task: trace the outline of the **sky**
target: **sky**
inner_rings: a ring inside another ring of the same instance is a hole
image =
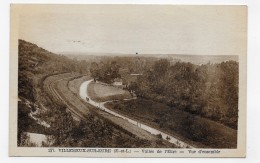
[[[13,6],[19,13],[19,38],[36,44],[54,53],[85,54],[113,53],[116,54],[135,54],[136,52],[140,54],[183,54],[206,55],[240,55],[246,53],[247,14],[246,7],[242,6],[198,6],[166,5],[27,5]]]

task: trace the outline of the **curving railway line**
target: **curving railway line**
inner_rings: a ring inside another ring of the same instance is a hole
[[[83,121],[85,118],[80,111],[76,109],[77,107],[70,103],[65,100],[64,99],[61,95],[56,89],[56,85],[59,84],[57,83],[63,80],[70,79],[74,78],[74,76],[72,77],[67,77],[52,81],[48,84],[47,85],[48,90],[52,96],[54,98],[59,101],[60,101],[66,105],[68,109],[71,113],[74,118],[78,120],[82,119]]]

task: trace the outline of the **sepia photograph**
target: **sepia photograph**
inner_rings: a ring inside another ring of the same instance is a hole
[[[137,5],[61,5],[11,4],[10,55],[10,156],[72,156],[95,157],[245,157],[246,151],[246,102],[247,6],[239,6]]]

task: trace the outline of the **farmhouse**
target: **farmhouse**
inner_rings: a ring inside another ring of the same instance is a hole
[[[120,78],[115,78],[113,84],[113,85],[118,86],[122,86],[123,84],[123,80]]]
[[[126,88],[126,83],[124,79],[120,78],[115,78],[112,84],[114,86],[122,89]]]

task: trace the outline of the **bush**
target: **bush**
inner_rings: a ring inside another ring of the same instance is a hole
[[[187,136],[192,140],[197,141],[203,141],[207,140],[210,135],[211,131],[210,130],[210,125],[208,123],[200,121],[198,121],[195,117],[189,116],[188,118],[187,116],[186,123],[185,122],[183,126],[185,128]]]
[[[160,139],[162,139],[162,135],[161,134],[157,134],[156,137]]]

